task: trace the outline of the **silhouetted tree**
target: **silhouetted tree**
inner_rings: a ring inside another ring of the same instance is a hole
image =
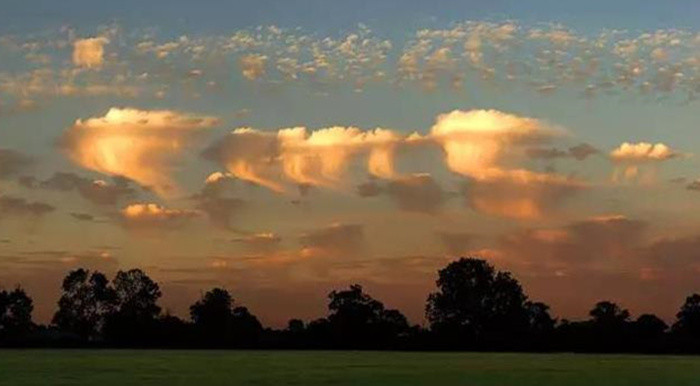
[[[592,322],[597,325],[608,327],[615,327],[620,326],[629,321],[630,313],[625,309],[623,309],[613,302],[607,301],[601,301],[596,304],[589,314],[592,318]]]
[[[676,314],[677,320],[673,326],[674,331],[684,333],[696,337],[700,337],[700,294],[693,294],[687,297],[679,312]]]
[[[158,285],[140,269],[133,269],[128,271],[119,271],[112,283],[116,299],[113,312],[108,315],[105,330],[106,337],[112,341],[124,345],[146,345],[153,336],[153,332],[156,328],[157,319],[161,309],[156,303],[161,296],[161,292]]]
[[[219,346],[228,345],[249,346],[258,340],[262,331],[262,326],[256,317],[249,312],[245,307],[234,307],[234,301],[226,289],[216,288],[207,293],[198,301],[190,307],[190,314],[198,335],[207,343]]]
[[[109,282],[105,275],[99,272],[90,272],[84,269],[77,269],[69,273],[64,279],[62,286],[63,293],[58,303],[59,308],[53,318],[53,322],[61,331],[72,333],[86,340],[95,340],[99,339],[107,316],[115,310],[116,296],[115,291],[109,286]]]
[[[341,347],[386,347],[392,345],[402,334],[406,333],[409,327],[406,317],[398,311],[391,309],[387,310],[382,303],[374,299],[369,295],[363,292],[362,286],[354,284],[348,290],[338,291],[332,291],[329,295],[330,302],[328,308],[330,312],[328,318],[329,328],[334,342]]]
[[[590,331],[588,339],[589,348],[598,351],[620,351],[620,348],[629,347],[633,333],[631,323],[629,322],[630,314],[627,310],[612,302],[608,301],[602,301],[597,303],[589,313],[591,319],[589,322]]]
[[[665,341],[668,325],[661,319],[655,315],[651,314],[642,314],[633,322],[633,336],[631,349],[636,351],[651,352],[659,352],[664,350]]]
[[[431,329],[443,343],[452,346],[463,346],[500,348],[514,345],[517,340],[525,335],[529,327],[529,315],[525,303],[527,299],[519,283],[507,272],[499,272],[484,260],[472,258],[463,258],[449,264],[446,268],[439,270],[437,283],[438,291],[429,295],[426,310],[426,314]]]
[[[664,334],[668,328],[668,325],[661,319],[655,315],[651,314],[643,314],[638,317],[634,323],[634,326],[636,335],[639,339],[650,340],[657,340],[663,337]]]
[[[27,334],[33,329],[34,325],[31,318],[33,307],[32,299],[26,294],[24,290],[19,287],[11,291],[0,291],[0,342],[18,342],[26,338]]]

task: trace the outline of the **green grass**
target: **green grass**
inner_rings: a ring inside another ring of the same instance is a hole
[[[429,353],[375,352],[184,351],[82,350],[2,350],[0,354],[0,385],[96,385],[100,386],[133,384],[146,385],[283,385],[438,385],[442,384],[473,385],[700,385],[700,357],[612,355],[536,354]]]

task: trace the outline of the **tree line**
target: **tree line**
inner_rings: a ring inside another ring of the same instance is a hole
[[[22,288],[0,291],[0,347],[97,347],[230,348],[427,350],[524,351],[633,352],[666,353],[700,353],[700,294],[692,294],[686,298],[671,326],[655,315],[643,314],[634,319],[627,310],[610,301],[601,301],[594,305],[585,321],[558,320],[552,316],[548,305],[529,299],[519,282],[509,272],[499,271],[485,261],[477,258],[461,258],[439,270],[435,291],[428,296],[425,309],[427,327],[411,325],[400,311],[387,308],[356,284],[328,294],[328,316],[307,322],[293,318],[284,329],[267,328],[244,306],[235,301],[229,292],[222,288],[213,288],[190,306],[188,320],[163,312],[157,303],[162,294],[159,285],[139,269],[118,272],[111,282],[103,273],[79,269],[69,272],[63,281],[57,310],[49,324],[40,326],[32,321],[33,301]]]

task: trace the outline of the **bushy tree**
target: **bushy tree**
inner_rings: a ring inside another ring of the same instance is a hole
[[[33,309],[33,302],[23,289],[19,287],[11,291],[0,290],[0,341],[15,341],[22,338],[33,329],[34,325],[31,316]]]
[[[676,314],[677,320],[673,326],[673,331],[678,334],[686,336],[695,339],[700,339],[700,294],[693,294],[687,297],[679,312]]]
[[[262,326],[256,317],[249,312],[247,308],[240,306],[234,306],[234,301],[229,292],[221,288],[214,288],[208,292],[199,300],[190,307],[190,314],[196,330],[201,339],[208,344],[220,346],[230,345],[237,346],[250,346],[258,341],[262,330]]]
[[[527,334],[529,323],[528,310],[525,305],[527,298],[517,280],[512,277],[510,273],[497,271],[484,260],[472,258],[460,258],[438,272],[437,291],[429,295],[426,310],[426,315],[432,331],[449,344],[458,346],[471,345],[496,347],[512,345]]]
[[[161,308],[156,304],[161,295],[158,284],[142,271],[138,269],[134,269],[127,271],[119,271],[112,282],[112,287],[115,294],[115,305],[113,311],[108,315],[104,333],[108,339],[119,344],[138,345],[147,344],[153,335],[153,331],[156,327]]]
[[[63,293],[58,303],[59,308],[55,314],[52,321],[60,330],[74,334],[85,340],[95,340],[100,338],[107,316],[114,312],[117,298],[115,292],[105,275],[99,272],[91,272],[82,268],[70,272],[64,279],[62,286]]]
[[[362,286],[355,284],[350,286],[348,290],[338,291],[332,291],[329,295],[329,308],[328,325],[334,342],[343,347],[376,347],[387,346],[395,343],[400,336],[408,331],[409,327],[406,317],[397,310],[386,309],[382,303],[364,292]]]

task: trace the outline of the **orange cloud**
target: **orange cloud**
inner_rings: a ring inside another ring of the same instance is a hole
[[[218,118],[195,116],[167,110],[141,110],[126,108],[112,108],[104,116],[91,118],[84,120],[79,119],[65,131],[59,142],[60,145],[73,162],[85,168],[109,175],[126,177],[152,189],[160,195],[171,193],[175,188],[170,176],[172,157],[180,153],[186,145],[191,135],[201,129],[208,128],[218,124]]]
[[[201,215],[200,211],[180,209],[171,209],[152,203],[139,203],[129,205],[121,210],[120,214],[124,224],[129,227],[142,228],[161,228],[166,229],[179,227],[183,225],[191,219]]]
[[[276,132],[262,131],[249,128],[239,128],[234,130],[225,138],[212,146],[204,152],[204,157],[217,162],[226,168],[229,173],[238,178],[280,192],[287,191],[283,179],[300,186],[314,186],[335,187],[341,184],[343,175],[351,159],[361,154],[367,154],[367,169],[369,173],[378,177],[389,178],[394,177],[394,152],[402,140],[398,134],[386,129],[379,129],[364,131],[358,128],[337,126],[310,131],[303,127],[281,129]]]
[[[633,143],[625,142],[618,147],[610,152],[610,158],[618,164],[613,174],[613,181],[628,181],[635,180],[639,178],[643,181],[650,182],[654,178],[653,170],[640,176],[640,165],[653,162],[657,163],[681,156],[683,154],[662,143],[658,143],[654,144],[646,142]]]
[[[265,74],[265,66],[267,61],[267,57],[263,55],[255,54],[249,54],[251,55],[246,55],[240,58],[239,62],[239,66],[242,74],[246,79],[251,80],[255,80],[261,77]]]
[[[77,40],[73,43],[73,48],[72,61],[75,66],[91,68],[98,68],[102,66],[104,59],[104,46],[109,43],[109,40],[103,37],[98,37],[96,38],[89,38]]]
[[[509,114],[494,110],[480,110],[462,111],[456,110],[450,113],[438,116],[435,124],[431,129],[430,138],[442,146],[447,167],[454,172],[469,177],[471,181],[466,191],[468,203],[473,209],[490,214],[518,218],[535,218],[543,216],[549,207],[583,186],[580,182],[560,175],[533,172],[525,169],[509,168],[505,162],[506,155],[518,154],[518,145],[542,142],[558,134],[556,130],[548,127],[539,120]]]

